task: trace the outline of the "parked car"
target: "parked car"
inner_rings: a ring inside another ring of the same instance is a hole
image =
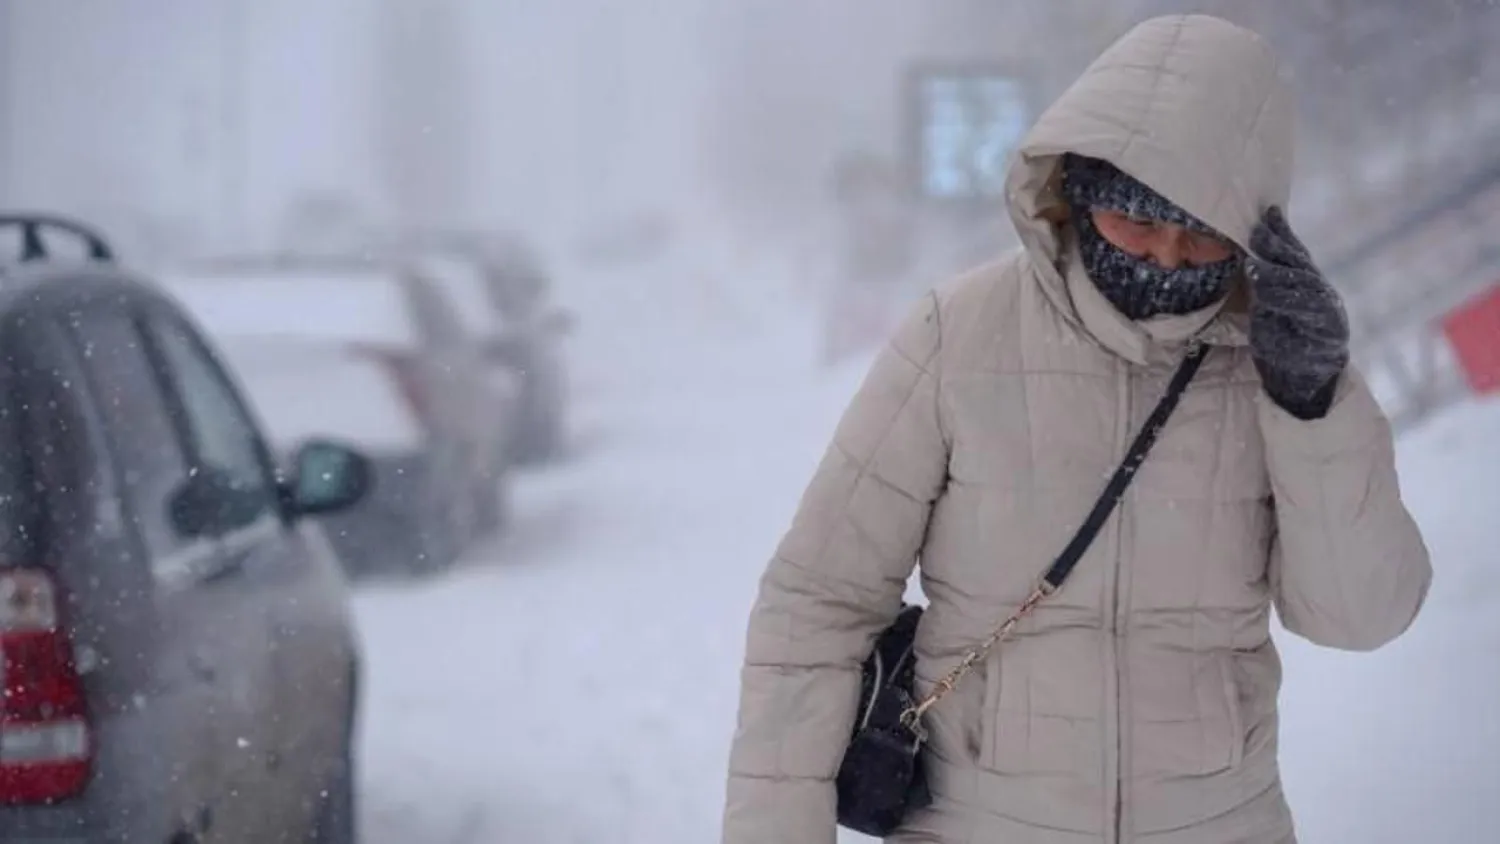
[[[491,362],[517,374],[520,380],[517,412],[510,441],[511,457],[518,464],[537,464],[559,457],[567,447],[569,423],[569,384],[565,342],[574,327],[575,315],[556,302],[552,281],[537,251],[519,236],[457,231],[441,231],[394,236],[389,240],[408,254],[426,254],[430,260],[440,255],[449,265],[467,267],[444,277],[464,276],[462,283],[472,289],[462,295],[474,304],[474,316],[484,320],[485,326],[476,328],[485,338],[486,355]]]
[[[324,532],[311,517],[355,505],[369,485],[369,464],[359,452],[327,439],[310,439],[296,448],[290,471],[280,472],[235,378],[189,316],[153,284],[117,266],[103,238],[68,220],[0,215],[0,228],[22,230],[23,261],[0,266],[0,573],[0,842],[355,841],[354,742],[361,660],[341,570]],[[89,244],[85,261],[56,261],[45,242],[59,233],[76,232]]]
[[[448,566],[475,539],[499,528],[508,506],[504,423],[514,402],[515,384],[491,378],[454,305],[429,277],[397,264],[353,258],[267,256],[211,261],[174,271],[166,283],[235,359],[263,394],[268,415],[295,436],[299,427],[333,423],[370,453],[377,469],[375,491],[359,509],[332,520],[333,538],[353,572],[390,571],[426,572]],[[289,393],[286,385],[295,381],[301,386]]]

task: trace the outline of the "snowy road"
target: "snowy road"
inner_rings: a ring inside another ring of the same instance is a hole
[[[686,479],[710,468],[665,449],[647,462],[601,451],[587,468],[528,484],[518,533],[439,584],[368,592],[360,602],[370,664],[370,709],[366,724],[368,839],[372,844],[407,842],[698,842],[715,823],[720,786],[708,773],[723,768],[724,740],[731,728],[739,629],[764,544],[754,540],[773,528],[762,519],[746,518],[740,551],[708,522],[731,501],[710,495],[675,501],[648,479],[667,472]]]
[[[362,766],[368,844],[709,844],[716,839],[744,618],[758,575],[858,373],[850,370],[817,381],[791,352],[756,374],[754,353],[620,359],[616,378],[601,374],[590,413],[603,423],[574,463],[523,480],[514,534],[439,581],[417,586],[365,588],[357,603],[369,665]],[[1500,841],[1490,805],[1500,790],[1500,562],[1490,544],[1500,493],[1500,404],[1466,410],[1403,444],[1403,478],[1437,558],[1438,581],[1426,612],[1408,638],[1374,656],[1319,651],[1283,637],[1286,665],[1283,758],[1288,786],[1304,844],[1465,843]]]

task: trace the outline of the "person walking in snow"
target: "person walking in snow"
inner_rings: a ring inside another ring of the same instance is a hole
[[[761,583],[749,625],[722,834],[723,844],[832,844],[842,795],[835,782],[855,720],[863,660],[898,612],[908,576],[917,566],[928,603],[915,635],[915,692],[925,696],[970,653],[974,664],[921,718],[928,800],[909,811],[887,841],[912,844],[1292,844],[1296,833],[1277,770],[1280,663],[1268,628],[1272,607],[1287,630],[1328,648],[1371,651],[1403,634],[1420,609],[1432,578],[1427,549],[1399,494],[1390,427],[1349,357],[1342,304],[1284,215],[1292,183],[1293,105],[1268,46],[1255,34],[1212,16],[1151,18],[1115,42],[1038,120],[1009,166],[1006,197],[1022,248],[933,291],[906,318],[852,400]],[[1039,578],[1073,537],[1185,358],[1202,361],[1125,493],[1058,589],[1039,588]],[[1001,621],[1038,598],[1007,639],[981,655],[976,649]]]

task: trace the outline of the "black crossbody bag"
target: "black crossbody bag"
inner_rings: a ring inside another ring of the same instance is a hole
[[[895,622],[881,633],[870,656],[865,660],[855,726],[836,778],[838,824],[848,829],[880,838],[895,832],[909,812],[931,805],[921,754],[928,737],[922,720],[926,712],[946,695],[1043,600],[1059,588],[1110,517],[1207,354],[1205,345],[1192,345],[1167,388],[1083,524],[1020,607],[933,686],[927,696],[916,698],[914,639],[923,608],[905,604]]]

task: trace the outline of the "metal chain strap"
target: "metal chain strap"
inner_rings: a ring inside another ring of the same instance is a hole
[[[1207,353],[1207,346],[1195,340],[1190,345],[1181,365],[1170,381],[1166,392],[1129,448],[1125,458],[1108,483],[1103,494],[1073,540],[1053,564],[1035,589],[1019,608],[980,644],[966,652],[961,660],[919,701],[901,712],[900,723],[925,742],[926,734],[920,722],[925,713],[952,691],[959,682],[1000,643],[1010,636],[1019,622],[1031,613],[1040,602],[1054,593],[1117,505],[1132,477],[1147,456],[1159,433]]]
[[[921,719],[929,709],[950,693],[963,678],[972,671],[974,666],[985,659],[995,646],[1009,638],[1016,626],[1035,609],[1038,604],[1053,593],[1056,589],[1044,579],[1036,588],[1012,615],[1011,615],[982,642],[965,653],[961,661],[935,683],[934,687],[918,702],[901,713],[900,720],[903,725],[925,739],[925,732],[920,723]]]

